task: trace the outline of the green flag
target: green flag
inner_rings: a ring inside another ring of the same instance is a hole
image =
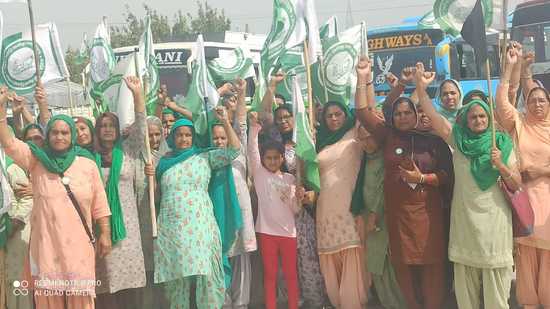
[[[328,19],[326,23],[319,27],[319,35],[321,39],[321,40],[333,37],[337,35],[338,33],[338,24],[337,17],[333,16]]]
[[[286,73],[286,77],[284,81],[279,84],[276,90],[276,93],[282,95],[288,100],[292,98],[293,88],[293,76],[296,76],[300,87],[299,88],[304,96],[307,97],[307,74],[303,54],[303,46],[299,45],[286,51],[283,55],[281,55],[276,66],[277,71],[279,68]]]
[[[158,69],[155,54],[154,45],[151,28],[151,20],[150,16],[147,16],[144,31],[139,42],[139,52],[138,61],[140,76],[144,81],[147,80],[148,87],[146,97],[146,110],[148,115],[152,115],[155,113],[157,100],[157,95],[160,84]]]
[[[295,154],[305,163],[305,171],[304,180],[307,185],[316,192],[320,192],[320,181],[319,166],[316,149],[308,119],[308,115],[305,108],[301,88],[299,84],[297,76],[292,76],[292,92],[293,112],[295,120],[295,124],[293,134],[293,140],[295,144]]]
[[[230,51],[220,50],[220,57],[214,59],[207,64],[209,72],[213,80],[217,85],[225,81],[232,81],[239,77],[243,79],[251,77],[255,77],[255,74],[252,57],[248,48],[243,46]]]
[[[219,99],[219,95],[212,79],[207,69],[204,51],[204,45],[203,36],[199,35],[195,46],[193,63],[192,66],[192,80],[185,100],[182,105],[193,114],[193,120],[196,133],[200,135],[203,135],[207,133],[208,125],[208,117],[207,113],[211,112],[214,107],[217,106]],[[207,102],[205,103],[205,98]]]
[[[85,32],[77,55],[75,59],[75,63],[77,64],[81,64],[86,63],[89,59],[89,48],[88,44],[87,35]]]
[[[444,32],[448,33],[454,36],[460,35],[463,24],[474,8],[477,0],[436,0],[433,7],[433,13],[436,21]],[[505,13],[506,9],[502,0],[482,0],[481,4],[483,12],[483,19],[487,29],[499,31],[506,29],[507,21],[507,17]]]
[[[17,33],[2,39],[1,75],[2,83],[19,94],[27,94],[33,92],[36,86],[36,69],[31,32],[29,31],[25,33]],[[59,81],[68,77],[68,71],[64,59],[64,54],[61,47],[56,26],[52,23],[37,25],[35,32],[39,62],[40,76],[41,82],[44,83]]]
[[[90,74],[92,86],[94,87],[99,83],[109,78],[116,64],[114,53],[110,45],[110,38],[109,29],[107,25],[106,18],[104,18],[97,28],[90,49]]]
[[[366,42],[365,32],[365,26],[363,23],[341,32],[336,36],[328,38],[323,40],[323,48],[324,60],[315,64],[312,70],[312,79],[314,99],[323,104],[330,101],[336,101],[349,105],[353,98],[356,80],[355,69],[358,57],[361,53],[361,49],[367,45],[361,42]]]

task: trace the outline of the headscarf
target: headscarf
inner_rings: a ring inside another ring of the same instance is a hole
[[[461,87],[459,82],[453,79],[445,79],[440,85],[437,91],[435,99],[436,107],[437,111],[445,118],[450,122],[453,123],[455,122],[458,112],[462,106],[463,91]],[[457,101],[457,105],[456,109],[452,110],[447,109],[443,104],[441,99],[442,91],[443,86],[449,82],[453,84],[458,90],[459,94]]]
[[[170,114],[174,116],[176,120],[183,118],[184,118],[183,115],[178,112],[174,111],[174,110],[167,107],[163,109],[162,112],[163,115],[170,115]]]
[[[488,189],[495,184],[499,176],[499,171],[493,168],[491,160],[492,138],[492,121],[490,117],[490,108],[488,104],[481,100],[474,100],[461,109],[458,121],[454,124],[452,132],[456,144],[459,151],[470,160],[470,170],[475,181],[479,188],[484,191]],[[468,112],[476,105],[481,106],[487,114],[488,122],[488,127],[483,133],[474,133],[468,127]],[[506,165],[513,149],[513,144],[511,138],[505,133],[498,131],[496,133],[496,146],[501,152],[503,161]]]
[[[49,172],[56,174],[63,174],[72,164],[77,156],[85,157],[93,161],[95,159],[90,152],[76,145],[76,129],[75,124],[71,117],[64,115],[56,115],[50,119],[47,125],[44,148],[41,148],[32,142],[28,142],[30,149],[33,154]],[[71,139],[69,148],[63,151],[59,152],[51,148],[48,136],[51,129],[56,121],[63,121],[70,127]]]
[[[22,130],[21,135],[21,139],[25,140],[27,134],[29,130],[34,129],[38,129],[43,136],[44,134],[42,127],[39,124],[35,123],[28,123]]]
[[[536,137],[546,144],[550,144],[550,112],[547,114],[545,119],[541,120],[536,119],[526,108],[525,117],[526,123],[529,127],[533,128],[533,132]],[[530,90],[527,97],[526,106],[530,98],[534,91],[543,91],[545,94],[548,101],[550,102],[550,94],[545,88],[541,87],[535,87]]]
[[[320,121],[319,129],[317,136],[316,150],[319,152],[326,147],[335,143],[342,139],[345,134],[355,126],[356,120],[355,113],[342,103],[333,101],[326,104],[323,109],[322,118]],[[362,191],[364,184],[364,180],[366,157],[367,156],[363,155],[361,161],[360,169],[357,178],[350,207],[350,212],[356,216],[362,213],[365,207]],[[341,128],[333,132],[329,129],[325,119],[326,114],[330,106],[336,106],[344,112],[346,118]]]
[[[487,95],[481,90],[475,89],[470,91],[465,94],[463,99],[462,100],[462,104],[463,106],[469,104],[474,98],[472,97],[476,96],[481,97],[481,98],[484,102],[488,104],[488,99]]]
[[[80,146],[88,150],[93,153],[94,151],[94,126],[91,120],[83,117],[77,116],[78,117],[74,117],[75,124],[80,123],[82,123],[86,125],[89,129],[91,137],[91,141],[90,144],[82,146],[82,145]]]
[[[152,125],[158,127],[160,130],[161,134],[161,138],[160,142],[159,149],[155,150],[156,149],[151,149],[151,154],[155,162],[158,162],[163,155],[167,152],[168,152],[169,148],[167,144],[165,138],[163,133],[162,135],[163,129],[162,122],[158,117],[154,116],[147,116],[146,121],[148,126]],[[147,157],[145,153],[142,153],[143,157],[145,158]],[[149,144],[145,146],[149,147]]]
[[[320,122],[319,130],[317,134],[317,138],[316,147],[318,153],[324,148],[337,142],[351,129],[355,126],[356,118],[354,114],[348,107],[341,103],[332,101],[326,104],[323,109],[322,118],[319,122]],[[325,117],[328,110],[332,106],[337,106],[341,110],[342,110],[346,117],[345,121],[341,128],[336,131],[332,132],[328,127],[326,123]]]
[[[97,145],[98,151],[99,166],[110,165],[111,167],[108,180],[105,189],[111,212],[110,222],[111,224],[111,239],[114,244],[126,238],[126,231],[123,218],[122,208],[120,203],[119,188],[120,175],[122,170],[122,166],[124,159],[124,152],[122,146],[122,141],[119,126],[119,121],[117,116],[113,113],[109,112],[105,112],[100,115],[97,120],[97,124],[95,128],[95,132],[97,137]],[[113,149],[109,150],[103,147],[100,140],[100,131],[102,120],[105,118],[111,118],[116,127],[116,139]]]

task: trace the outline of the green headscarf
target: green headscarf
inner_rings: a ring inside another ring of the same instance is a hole
[[[436,104],[436,108],[439,113],[451,123],[455,123],[458,112],[462,107],[463,91],[460,84],[457,80],[451,79],[445,79],[440,85],[437,91],[435,99]],[[441,97],[442,87],[447,83],[451,83],[457,88],[459,93],[459,97],[457,101],[457,108],[453,110],[450,110],[445,107],[442,102]]]
[[[74,117],[75,124],[79,123],[80,122],[86,125],[89,129],[91,137],[91,142],[89,145],[81,146],[82,147],[90,151],[90,152],[94,153],[94,148],[93,150],[94,144],[94,131],[95,129],[93,124],[91,120],[87,118],[83,117]]]
[[[119,121],[117,116],[113,113],[109,112],[105,112],[97,119],[99,125],[104,117],[105,118],[111,118],[115,124],[117,132],[116,133],[117,139],[112,150],[111,156],[111,167],[108,180],[105,189],[111,212],[110,222],[111,226],[111,238],[113,245],[126,238],[127,234],[124,223],[122,209],[120,202],[119,187],[120,176],[124,159],[124,154],[119,127]],[[103,159],[100,153],[95,156],[99,166],[103,166]],[[99,136],[100,125],[95,128],[98,138]],[[101,177],[104,177],[100,167]]]
[[[44,133],[42,128],[39,124],[35,123],[28,123],[22,130],[21,135],[21,139],[24,140],[29,130],[34,129],[38,129],[43,136]]]
[[[44,148],[41,148],[31,142],[28,143],[30,149],[33,154],[49,172],[56,174],[62,174],[71,166],[77,156],[81,156],[89,159],[95,162],[95,159],[89,151],[76,145],[76,129],[75,124],[72,118],[66,115],[56,115],[50,119],[47,125],[45,143]],[[51,129],[56,121],[64,121],[70,128],[71,136],[71,140],[69,148],[62,152],[58,152],[52,149],[50,145],[48,136]]]
[[[163,109],[162,112],[163,115],[166,115],[170,114],[174,116],[176,120],[183,118],[184,118],[183,115],[178,112],[175,111],[167,107]]]
[[[350,110],[347,106],[339,102],[329,102],[323,107],[322,119],[319,120],[320,124],[317,136],[317,141],[316,148],[318,153],[324,148],[337,142],[350,130],[356,125],[356,118],[354,112]],[[352,198],[350,208],[350,212],[355,216],[361,214],[365,208],[365,204],[363,198],[362,189],[364,185],[365,163],[366,157],[363,155]],[[330,131],[326,123],[325,116],[328,108],[332,106],[337,106],[345,113],[346,119],[342,127],[334,132]]]
[[[470,169],[474,179],[479,188],[484,191],[488,189],[495,184],[499,176],[499,171],[493,168],[491,161],[492,137],[491,127],[492,123],[490,116],[490,109],[488,104],[480,100],[474,100],[462,108],[459,113],[459,117],[453,127],[452,133],[459,151],[470,160]],[[482,133],[477,134],[472,132],[467,125],[467,116],[470,109],[477,105],[481,106],[487,114],[489,125],[487,129]],[[498,131],[496,133],[496,146],[501,152],[503,161],[506,165],[513,148],[513,144],[511,138],[505,133]]]

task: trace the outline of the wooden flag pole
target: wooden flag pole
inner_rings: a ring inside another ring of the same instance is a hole
[[[36,40],[34,17],[31,0],[27,0],[31,29],[32,42],[33,46],[33,51],[35,66],[36,79],[37,85],[40,84],[40,75],[39,58]]]
[[[490,68],[490,62],[488,57],[486,60],[486,72],[487,80],[488,94],[490,113],[491,123],[492,143],[493,147],[496,147],[496,139],[495,116],[493,104],[492,86]]]
[[[148,181],[149,185],[148,188],[150,213],[151,215],[152,237],[155,238],[157,237],[157,224],[156,219],[155,196],[155,186],[154,188],[155,181],[154,176],[148,176]],[[148,164],[153,164],[148,131],[148,125],[149,124],[145,123],[145,141],[146,159]],[[137,77],[140,78],[138,56],[139,48],[135,48],[134,59],[136,74]],[[143,80],[143,85],[144,105],[145,103],[146,97],[148,90],[148,80],[147,75]]]
[[[313,99],[312,88],[311,71],[309,61],[309,53],[307,40],[305,40],[304,43],[304,62],[306,69],[307,80],[308,98],[308,113],[310,124],[310,128],[313,128],[315,124],[315,117],[313,107]]]

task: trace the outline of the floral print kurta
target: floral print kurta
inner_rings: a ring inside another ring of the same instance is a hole
[[[218,149],[196,155],[175,165],[165,172],[160,180],[161,198],[160,210],[158,216],[158,237],[155,242],[154,247],[155,283],[161,283],[166,282],[166,290],[172,306],[188,307],[190,289],[181,287],[188,287],[188,277],[197,276],[197,305],[201,308],[221,308],[224,301],[224,277],[220,233],[214,216],[212,203],[208,194],[208,186],[212,170],[229,165],[239,154],[238,150],[229,149]]]
[[[143,250],[142,249],[139,220],[135,190],[136,174],[135,166],[141,158],[141,152],[145,138],[145,115],[141,113],[136,113],[136,126],[133,126],[128,138],[123,142],[124,160],[122,166],[119,182],[119,195],[125,228],[127,233],[126,238],[113,245],[112,252],[103,259],[98,259],[97,266],[97,275],[99,280],[101,280],[101,285],[97,287],[97,293],[114,293],[121,290],[127,289],[144,287],[146,284],[146,277]],[[105,184],[108,180],[110,169],[103,169],[103,180]]]

